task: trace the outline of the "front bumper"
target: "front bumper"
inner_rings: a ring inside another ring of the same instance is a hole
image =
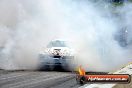
[[[68,63],[70,61],[68,59],[58,58],[49,57],[51,58],[49,59],[45,59],[40,63],[47,65],[64,65]]]
[[[69,69],[69,63],[71,63],[74,57],[72,56],[51,56],[47,55],[43,55],[39,57],[39,59],[40,65],[39,65],[41,69],[46,69],[44,68],[48,69],[52,69],[51,70],[54,68],[60,68],[61,67],[63,69],[67,69],[65,70]]]

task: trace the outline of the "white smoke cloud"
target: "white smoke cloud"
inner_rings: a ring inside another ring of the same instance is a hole
[[[123,64],[125,64],[131,60],[131,56],[130,51],[127,47],[127,49],[122,48],[114,38],[114,34],[120,29],[119,24],[111,12],[111,5],[103,1],[97,2],[97,3],[84,0],[66,0],[37,0],[2,0],[0,3],[0,46],[4,47],[1,53],[0,67],[6,69],[35,69],[38,64],[38,55],[40,51],[44,49],[51,40],[60,38],[61,39],[67,40],[70,46],[76,50],[75,58],[78,63],[78,65],[82,65],[85,69],[89,70],[102,71],[107,71],[115,69],[119,67]],[[120,10],[126,13],[122,17],[124,18],[122,22],[127,22],[130,26],[130,20],[126,17],[131,17],[131,13],[126,10],[131,10],[130,5],[127,4],[122,7],[118,8]],[[131,39],[131,37],[128,38]]]

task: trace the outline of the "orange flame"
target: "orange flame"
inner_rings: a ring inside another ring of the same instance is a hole
[[[85,70],[81,67],[83,66],[79,66],[78,73],[79,71],[79,75],[85,75]]]

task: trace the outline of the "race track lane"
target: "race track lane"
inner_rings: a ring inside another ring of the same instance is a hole
[[[9,72],[8,74],[4,74],[0,75],[0,88],[78,88],[80,85],[77,84],[75,79],[75,75],[74,73],[66,72],[52,72],[36,71],[19,71],[21,72],[17,71],[19,72]]]

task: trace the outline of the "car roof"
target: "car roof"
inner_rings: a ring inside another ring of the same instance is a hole
[[[50,42],[47,47],[50,47],[48,48],[53,47],[67,47],[67,45],[65,41],[58,40],[54,40]]]

